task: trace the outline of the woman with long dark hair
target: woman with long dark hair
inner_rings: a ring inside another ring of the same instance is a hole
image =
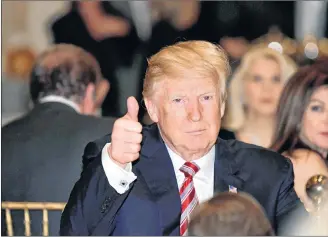
[[[328,175],[327,161],[328,147],[328,58],[324,57],[313,64],[302,68],[295,74],[291,78],[286,85],[281,96],[278,108],[277,115],[276,131],[273,140],[272,149],[282,154],[291,159],[294,167],[295,181],[295,190],[299,197],[306,207],[310,207],[311,203],[305,192],[305,186],[307,181],[311,176],[319,174]]]

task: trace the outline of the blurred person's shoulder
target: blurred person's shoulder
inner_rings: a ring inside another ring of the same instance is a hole
[[[320,161],[322,160],[322,156],[318,153],[314,151],[308,149],[302,148],[298,149],[295,149],[289,156],[295,160],[292,162],[299,163],[308,162],[313,160],[316,161]]]
[[[78,116],[74,122],[76,123],[76,130],[78,130],[82,133],[84,133],[89,134],[90,142],[95,141],[93,142],[100,140],[97,138],[99,138],[111,133],[114,125],[114,123],[117,118],[113,117],[99,117],[91,115],[78,115]]]
[[[12,118],[8,121],[2,121],[3,123],[1,129],[2,138],[3,137],[9,137],[15,134],[20,134],[19,131],[24,130],[27,125],[26,125],[28,120],[30,119],[30,113],[26,113],[26,114]],[[4,120],[7,119],[3,117],[0,119]]]
[[[318,153],[314,151],[307,149],[296,149],[287,157],[292,161],[294,168],[295,173],[305,178],[305,177],[309,178],[313,175],[320,173],[321,174],[328,175],[328,168],[325,161],[322,156]]]
[[[82,121],[86,123],[90,123],[96,125],[94,126],[105,127],[112,127],[114,123],[117,118],[113,117],[106,117],[90,115],[82,115],[80,114],[79,116],[81,120]]]

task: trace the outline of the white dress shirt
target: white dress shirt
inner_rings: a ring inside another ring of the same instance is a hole
[[[54,95],[49,95],[44,97],[39,100],[40,103],[52,102],[56,102],[64,104],[71,107],[72,108],[78,113],[81,114],[81,111],[79,105],[72,101],[63,97]],[[100,108],[96,108],[96,110],[94,116],[98,117],[102,117],[102,109]]]
[[[213,146],[211,150],[204,156],[194,161],[198,165],[200,169],[193,178],[194,185],[199,202],[204,202],[213,197],[214,191],[214,173],[215,151],[215,146]],[[102,151],[102,165],[109,183],[118,193],[122,194],[128,190],[131,184],[137,177],[132,171],[132,164],[128,163],[124,169],[117,165],[109,156],[107,151],[110,143],[105,145]],[[167,146],[166,146],[173,165],[176,178],[179,189],[181,187],[185,178],[184,174],[179,170],[186,161],[174,152]]]
[[[70,100],[60,96],[53,95],[49,95],[44,97],[39,100],[40,103],[55,102],[61,103],[66,105],[74,109],[77,113],[81,113],[79,106],[74,102]]]

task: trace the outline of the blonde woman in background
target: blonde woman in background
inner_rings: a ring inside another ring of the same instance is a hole
[[[228,96],[226,116],[224,117],[223,126],[224,128],[233,132],[236,139],[249,143],[264,147],[268,147],[271,145],[275,122],[275,116],[280,95],[286,82],[295,71],[297,67],[293,60],[275,50],[268,48],[257,48],[249,51],[243,58],[240,65],[234,74],[228,90]]]

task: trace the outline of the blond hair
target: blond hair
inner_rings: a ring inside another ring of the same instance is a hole
[[[270,48],[263,48],[259,48],[253,49],[246,53],[241,62],[240,66],[238,67],[233,75],[231,82],[228,88],[228,97],[226,111],[223,121],[222,126],[232,131],[236,131],[240,129],[243,125],[245,120],[245,110],[242,99],[243,92],[242,90],[243,86],[243,82],[245,75],[248,71],[252,63],[256,60],[261,58],[265,58],[273,60],[278,63],[281,70],[281,78],[284,83],[288,82],[287,81],[296,70],[297,66],[295,62],[290,58],[286,55],[282,54],[275,50]]]
[[[154,55],[148,60],[148,67],[145,76],[143,91],[144,98],[148,98],[152,96],[156,90],[155,88],[158,83],[168,78],[172,79],[176,79],[184,76],[185,72],[192,71],[193,75],[207,78],[216,79],[219,83],[221,94],[221,101],[224,101],[226,94],[226,80],[230,72],[230,68],[227,56],[224,51],[220,46],[204,41],[187,41],[183,42],[179,42],[173,45],[164,48]]]

